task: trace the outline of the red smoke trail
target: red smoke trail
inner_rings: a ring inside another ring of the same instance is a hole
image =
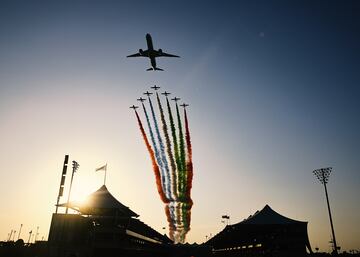
[[[187,179],[186,183],[187,183],[186,191],[186,195],[187,201],[191,202],[191,206],[192,205],[191,194],[192,183],[193,177],[193,172],[192,153],[192,147],[190,135],[189,127],[186,109],[184,107],[185,124],[186,134],[187,154],[188,159],[187,160],[186,165],[187,175]]]
[[[186,218],[185,216],[186,220],[187,228],[187,232],[190,231],[191,215],[191,210],[193,203],[194,202],[190,199],[191,200],[187,203],[186,214]]]
[[[159,167],[156,162],[154,153],[148,140],[146,134],[139,116],[136,110],[135,109],[135,113],[137,118],[138,124],[142,134],[144,140],[152,162],[154,174],[155,174],[157,189],[161,199],[164,203],[169,203],[169,201],[166,197],[164,193],[161,185],[160,172]]]

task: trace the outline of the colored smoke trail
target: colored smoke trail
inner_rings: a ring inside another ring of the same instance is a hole
[[[174,148],[175,159],[177,167],[177,176],[174,177],[174,181],[175,185],[178,185],[179,183],[179,169],[181,165],[180,162],[179,152],[177,140],[175,124],[174,121],[170,104],[168,98],[166,98],[168,110],[169,118],[170,122],[171,132],[173,140]],[[180,191],[178,187],[177,186],[177,190],[174,191],[178,194],[176,195],[178,195]]]
[[[191,192],[193,176],[193,172],[192,153],[192,148],[190,134],[189,123],[186,111],[186,108],[184,108],[185,126],[185,131],[186,147],[187,151],[186,170],[187,174],[186,181],[186,199],[187,205],[185,209],[186,214],[185,216],[185,220],[186,218],[185,224],[187,224],[187,233],[190,229],[191,215],[191,210],[193,203],[191,199]],[[186,236],[186,232],[185,235],[183,236]]]
[[[161,199],[165,204],[164,209],[168,223],[170,239],[177,243],[184,243],[187,234],[190,230],[191,214],[192,203],[191,194],[193,174],[192,149],[188,119],[184,104],[184,116],[181,117],[178,104],[175,102],[176,113],[173,113],[168,98],[166,97],[166,106],[162,105],[159,93],[155,92],[159,113],[155,113],[156,103],[153,104],[150,97],[148,98],[151,111],[148,115],[145,105],[142,103],[153,147],[150,145],[140,119],[137,112],[136,112],[141,132],[143,135],[146,146],[150,154],[156,179],[157,187]],[[163,107],[168,110],[168,116],[167,118]],[[151,94],[147,92],[148,96]]]
[[[163,191],[161,184],[160,173],[159,168],[156,162],[154,153],[148,140],[146,134],[139,116],[136,110],[135,111],[135,112],[140,130],[144,140],[145,144],[150,155],[156,180],[157,189],[161,199],[164,203],[168,203],[169,201],[166,197]]]
[[[142,105],[146,119],[148,125],[150,136],[153,146],[155,154],[156,159],[158,164],[158,167],[160,167],[161,174],[163,174],[164,173],[163,168],[162,160],[161,160],[159,152],[152,129],[147,111],[144,104],[142,102]],[[161,183],[163,190],[167,190],[165,188],[165,180],[163,176],[161,176]]]
[[[176,186],[176,166],[173,153],[171,147],[171,141],[169,137],[168,129],[167,124],[165,118],[164,111],[158,93],[156,94],[157,98],[163,130],[166,144],[167,152],[170,161],[171,169],[171,186],[172,192],[175,197],[175,201],[171,201],[167,206],[167,210],[166,210],[169,215],[168,221],[169,225],[169,233],[170,239],[174,240],[177,242],[183,242],[180,236],[182,229],[183,231],[183,225],[179,226],[182,222],[181,208],[180,207],[181,203],[177,201],[178,197]],[[169,113],[171,115],[170,124],[171,128],[171,123],[172,117],[171,110]],[[174,132],[176,136],[175,126],[173,122],[173,124]],[[168,104],[168,100],[166,97],[167,102]]]
[[[186,179],[186,175],[185,150],[184,138],[183,136],[181,119],[178,106],[176,102],[176,108],[178,123],[179,137],[179,141],[180,161],[180,167],[178,167],[179,175],[180,184],[179,182],[180,194],[180,201],[183,201],[184,199],[184,193],[186,189],[185,186]]]
[[[181,146],[179,150],[178,138],[177,138],[175,125],[170,104],[168,98],[166,98],[169,117],[172,136],[173,138],[175,158],[177,167],[177,177],[175,176],[176,181],[174,182],[177,186],[178,194],[180,195],[184,195],[183,190],[182,181],[182,177],[184,173],[181,156]],[[185,236],[188,230],[185,223],[190,224],[185,221],[190,220],[186,217],[187,213],[184,211],[183,204],[182,199],[176,199],[181,201],[174,202],[175,208],[175,215],[176,213],[175,225],[174,238],[176,242],[184,242]],[[178,115],[179,131],[180,131],[179,135],[180,145],[182,140],[183,143],[183,136],[181,126],[181,122],[180,115]],[[178,106],[177,109],[178,111]],[[179,197],[182,198],[184,197]]]
[[[169,206],[169,205],[170,204],[166,204],[165,209],[165,211],[167,219],[169,226],[169,235],[171,240],[172,240],[176,239],[174,237],[174,232],[175,228],[174,224],[173,219],[172,220],[173,215],[171,215],[172,210],[169,209],[173,207]]]
[[[189,196],[188,179],[188,169],[187,171],[188,166],[186,162],[185,143],[184,137],[182,129],[182,124],[179,109],[176,103],[176,110],[178,122],[179,136],[179,141],[180,159],[181,167],[179,171],[180,177],[180,193],[181,209],[181,213],[183,228],[179,236],[180,238],[180,242],[184,242],[186,235],[190,229],[190,211],[193,203]],[[187,138],[190,139],[189,134],[188,134]],[[191,143],[189,148],[191,149]]]
[[[190,210],[192,207],[192,202],[188,203],[184,202],[179,202],[179,204],[181,215],[180,213],[181,221],[179,222],[181,229],[179,230],[178,237],[178,241],[180,242],[184,242],[186,237],[186,235],[190,230],[190,225],[189,227],[190,221],[190,214],[191,214]]]
[[[173,206],[174,210],[175,215],[176,213],[176,218],[174,222],[174,228],[173,235],[175,242],[184,242],[184,240],[182,239],[186,238],[182,235],[184,235],[184,226],[183,219],[184,221],[183,213],[184,215],[183,208],[183,203],[178,201],[174,202],[171,202],[170,205]]]
[[[186,167],[187,173],[187,178],[186,185],[187,183],[186,191],[186,195],[187,201],[191,201],[191,192],[193,175],[193,171],[192,154],[192,146],[191,142],[189,126],[188,119],[187,115],[186,108],[184,108],[185,125],[186,133],[185,131],[186,134],[185,139],[186,137],[187,155]]]
[[[171,170],[171,177],[168,178],[171,183],[171,190],[174,196],[175,200],[179,197],[178,196],[176,188],[176,166],[174,158],[172,151],[171,142],[169,137],[167,124],[165,118],[164,113],[160,99],[158,93],[156,93],[162,123],[162,126],[165,138],[167,153],[169,158]]]
[[[149,96],[149,101],[152,115],[155,128],[160,148],[160,151],[162,163],[161,167],[165,169],[165,171],[163,171],[163,179],[165,180],[165,184],[164,184],[166,192],[167,197],[170,199],[172,198],[171,195],[171,191],[169,183],[171,181],[168,181],[169,177],[168,174],[170,173],[168,163],[166,157],[164,145],[163,143],[159,129],[158,123],[156,118],[154,109],[150,98]]]

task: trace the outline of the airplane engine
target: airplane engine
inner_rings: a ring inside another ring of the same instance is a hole
[[[158,51],[161,55],[162,53],[162,49],[159,49]]]
[[[143,50],[141,49],[139,49],[139,53],[142,54],[143,54]]]

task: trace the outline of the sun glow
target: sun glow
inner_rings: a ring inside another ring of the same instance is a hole
[[[96,176],[90,176],[87,174],[81,174],[79,173],[77,177],[74,180],[71,190],[70,201],[83,202],[85,201],[88,195],[89,195],[98,189],[101,185],[99,184],[99,180],[94,177]]]

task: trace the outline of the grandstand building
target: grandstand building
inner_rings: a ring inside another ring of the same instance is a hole
[[[311,254],[312,252],[308,238],[307,229],[307,222],[297,221],[283,216],[276,212],[267,205],[261,211],[257,211],[254,215],[234,225],[227,225],[222,231],[205,243],[212,248],[213,256],[224,256],[228,257],[237,256],[275,256],[279,257],[286,256],[306,256],[306,247]]]
[[[104,184],[100,189],[89,195],[84,203],[80,204],[72,201],[68,204],[60,204],[59,207],[67,207],[76,211],[76,214],[53,213],[52,218],[49,235],[48,246],[50,257],[94,257],[99,256],[103,257],[112,256],[144,256],[148,257],[155,256],[169,256],[169,252],[172,242],[166,235],[162,235],[150,227],[139,220],[137,214],[121,203],[109,192]]]

